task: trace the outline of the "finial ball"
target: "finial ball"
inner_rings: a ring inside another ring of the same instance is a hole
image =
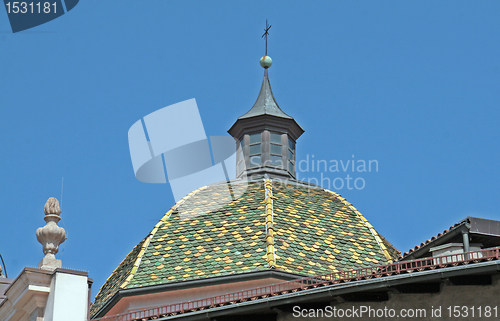
[[[267,69],[267,68],[271,67],[272,63],[272,61],[271,57],[267,56],[263,56],[260,60],[260,64],[263,68]]]

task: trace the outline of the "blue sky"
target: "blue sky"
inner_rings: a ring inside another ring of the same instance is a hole
[[[64,176],[62,225],[69,234],[58,255],[64,267],[88,271],[94,281],[93,296],[122,259],[147,234],[174,202],[169,185],[144,184],[134,178],[126,134],[131,125],[142,117],[161,108],[191,98],[196,98],[207,136],[224,135],[238,116],[250,109],[258,95],[263,73],[258,61],[264,53],[263,29],[267,17],[271,25],[268,52],[274,62],[269,74],[275,97],[283,110],[294,117],[306,132],[297,142],[298,160],[309,158],[329,160],[378,160],[378,170],[370,173],[322,173],[327,178],[361,177],[367,185],[361,190],[335,190],[356,206],[383,236],[404,252],[470,215],[500,220],[499,180],[500,96],[500,2],[491,1],[396,2],[270,1],[110,1],[82,0],[71,12],[42,26],[12,35],[6,13],[0,10],[0,178],[1,190],[0,249],[10,277],[15,277],[25,266],[36,266],[44,255],[34,233],[43,224],[43,206],[48,197],[61,197],[61,180]],[[301,173],[301,177],[320,177],[321,173]]]

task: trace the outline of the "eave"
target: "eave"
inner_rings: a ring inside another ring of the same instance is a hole
[[[274,270],[267,270],[265,271],[258,271],[239,274],[220,276],[202,279],[174,282],[163,284],[139,287],[126,289],[121,289],[116,293],[113,296],[92,318],[93,319],[104,317],[122,298],[142,295],[187,289],[232,283],[233,282],[241,282],[248,281],[271,278],[288,281],[305,277],[302,275]]]

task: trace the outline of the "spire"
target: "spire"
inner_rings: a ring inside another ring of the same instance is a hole
[[[265,37],[266,42],[266,46],[265,55],[260,60],[260,65],[265,69],[264,73],[264,77],[259,95],[258,96],[257,100],[251,109],[245,114],[238,118],[243,119],[263,115],[270,115],[290,119],[294,119],[283,112],[278,105],[274,97],[269,80],[268,75],[268,70],[272,65],[273,61],[272,61],[271,57],[267,56],[267,39],[269,34],[269,30],[272,26],[268,24],[267,18],[265,32],[261,37]]]
[[[264,69],[264,77],[258,97],[252,108],[246,113],[238,118],[228,132],[237,142],[236,172],[237,177],[295,179],[296,171],[296,151],[295,143],[304,131],[294,119],[282,111],[274,97],[269,80],[268,71],[274,61],[267,55],[267,37],[271,26],[266,22],[266,28],[263,36],[266,40],[266,55],[260,59],[260,64]]]
[[[241,119],[253,117],[265,114],[283,118],[292,119],[292,117],[283,112],[280,108],[275,99],[273,94],[268,76],[268,68],[265,68],[264,77],[258,98],[252,108],[245,114],[238,118]],[[264,58],[268,56],[262,57]]]
[[[252,108],[246,113],[238,118],[228,132],[238,141],[237,154],[237,177],[248,177],[259,178],[264,176],[283,179],[296,178],[295,141],[305,132],[292,117],[283,112],[277,103],[272,91],[268,76],[268,68],[272,65],[271,57],[265,56],[259,61],[264,70],[264,77],[258,97]]]

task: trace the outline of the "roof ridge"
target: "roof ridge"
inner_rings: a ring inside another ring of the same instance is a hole
[[[381,237],[371,224],[369,222],[355,207],[339,194],[335,192],[325,189],[324,190],[336,196],[342,203],[348,207],[362,220],[365,225],[370,231],[373,236],[377,242],[384,255],[390,264],[391,263],[395,260],[391,257],[391,256]]]
[[[140,266],[143,256],[147,249],[152,239],[160,227],[162,225],[163,225],[173,212],[175,210],[191,197],[198,193],[198,192],[207,188],[208,186],[203,187],[199,188],[192,192],[187,195],[176,203],[162,218],[155,226],[146,238],[146,240],[143,244],[139,253],[132,269],[129,275],[124,282],[120,287],[122,289],[126,288],[126,287],[134,277]]]
[[[265,183],[264,185],[265,189],[266,219],[266,238],[267,262],[270,268],[276,268],[276,259],[274,245],[274,224],[273,215],[274,217],[273,208],[272,181],[270,179],[265,179]]]

